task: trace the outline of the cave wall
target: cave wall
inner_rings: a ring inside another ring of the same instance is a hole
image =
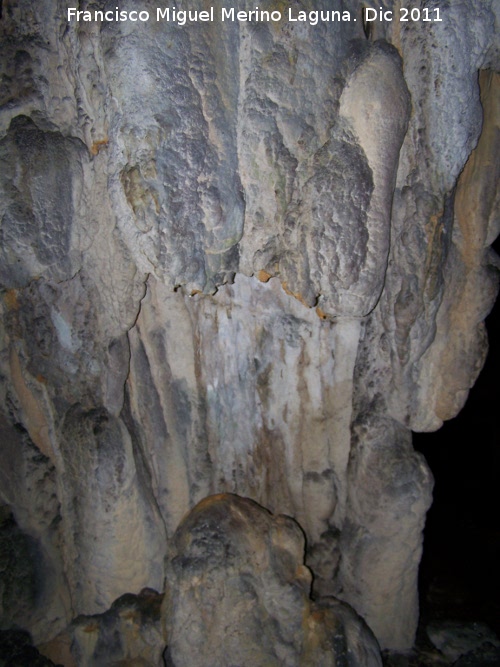
[[[0,310],[0,494],[5,514],[25,541],[30,585],[15,593],[2,589],[2,626],[14,617],[39,640],[54,635],[77,615],[103,612],[122,593],[164,587],[164,557],[175,529],[188,510],[209,493],[234,492],[297,519],[307,535],[307,556],[317,596],[333,594],[355,606],[384,646],[403,650],[413,643],[418,613],[417,575],[425,513],[431,502],[432,479],[423,458],[412,450],[411,431],[434,430],[461,409],[488,350],[483,322],[496,296],[499,263],[490,246],[499,231],[498,203],[500,8],[495,0],[441,4],[442,22],[375,22],[367,39],[361,20],[362,3],[315,1],[314,9],[348,9],[358,21],[321,23],[259,22],[190,23],[68,22],[62,0],[11,0],[3,5],[0,30],[4,53],[0,94]],[[397,13],[400,3],[384,3]]]

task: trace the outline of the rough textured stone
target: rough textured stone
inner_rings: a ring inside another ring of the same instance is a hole
[[[345,524],[340,541],[340,556],[341,560],[339,576],[342,591],[349,590],[351,602],[363,617],[371,619],[372,628],[383,645],[390,645],[393,635],[410,638],[418,621],[418,598],[416,572],[413,563],[420,561],[421,551],[419,536],[423,528],[425,512],[431,501],[431,476],[423,457],[412,450],[410,433],[398,423],[369,415],[359,415],[353,426],[353,439],[348,473],[349,489]],[[408,613],[402,615],[397,612],[405,605]],[[393,619],[390,630],[386,625],[386,618]]]
[[[63,0],[10,0],[2,5],[0,83],[0,502],[12,512],[19,534],[37,549],[36,574],[48,583],[23,623],[37,643],[55,637],[75,616],[103,613],[120,594],[163,585],[165,552],[183,515],[208,493],[235,492],[298,520],[307,534],[307,562],[315,573],[315,596],[334,594],[358,609],[384,646],[405,650],[412,644],[418,610],[416,589],[422,527],[432,483],[424,462],[411,449],[410,430],[434,430],[461,408],[485,358],[487,344],[482,323],[497,292],[499,262],[489,247],[499,232],[498,202],[500,11],[497,0],[440,3],[442,22],[377,22],[364,34],[360,2],[316,0],[314,10],[350,10],[357,22],[220,22],[180,26],[172,22],[67,22]],[[293,11],[312,8],[312,2],[290,2]],[[102,0],[80,8],[111,8]],[[399,13],[399,3],[386,0],[384,7]],[[156,4],[142,3],[155,15]]]
[[[345,665],[375,667],[382,665],[376,640],[364,623],[349,607],[333,599],[317,605],[310,600],[311,573],[303,564],[305,542],[303,533],[293,520],[283,515],[274,516],[252,501],[229,494],[211,496],[199,503],[182,522],[172,540],[171,560],[167,569],[167,587],[164,605],[167,647],[166,664],[172,667],[198,667],[240,665],[337,666]]]
[[[500,649],[500,640],[490,628],[483,623],[466,623],[455,621],[444,621],[443,623],[435,622],[429,625],[426,629],[427,634],[434,645],[441,651],[444,656],[454,664],[461,656],[466,656],[471,653],[478,651],[477,659],[479,664],[479,655],[480,649],[485,649],[485,654],[492,649]]]
[[[71,656],[78,667],[108,667],[115,664],[124,667],[140,666],[145,667],[158,667],[163,664],[161,657],[164,647],[160,614],[162,596],[151,589],[145,589],[138,595],[126,594],[117,599],[104,614],[91,616],[80,616],[72,622],[67,631],[71,642]]]

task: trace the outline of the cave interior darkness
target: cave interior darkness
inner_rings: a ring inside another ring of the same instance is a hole
[[[485,365],[469,395],[467,402],[457,417],[445,423],[441,429],[433,433],[414,433],[413,440],[415,448],[425,456],[434,476],[435,482],[432,505],[427,516],[419,581],[421,626],[431,621],[450,619],[466,622],[484,622],[498,634],[500,630],[500,578],[498,566],[500,559],[500,527],[498,521],[498,510],[500,506],[500,489],[498,482],[500,471],[498,382],[500,375],[500,299],[498,298],[486,321],[489,343],[489,350]],[[500,254],[500,238],[492,246]]]

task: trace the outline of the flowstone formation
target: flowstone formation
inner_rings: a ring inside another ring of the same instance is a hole
[[[222,494],[202,500],[179,526],[172,541],[172,555],[167,568],[167,582],[163,617],[166,622],[165,638],[167,642],[166,665],[193,667],[245,665],[351,667],[382,667],[378,645],[371,632],[350,607],[327,597],[320,603],[313,603],[309,596],[312,578],[309,570],[303,565],[304,535],[296,523],[283,515],[273,516],[254,502],[229,494]]]
[[[284,3],[264,2],[259,8],[283,12],[281,21],[156,22],[156,4],[143,0],[151,21],[69,21],[63,0],[9,0],[1,10],[2,72],[0,91],[0,480],[2,560],[15,566],[0,570],[0,629],[22,626],[39,646],[64,631],[75,617],[102,614],[125,593],[165,589],[165,557],[181,519],[206,495],[226,492],[250,498],[274,513],[292,516],[304,530],[316,601],[332,595],[352,606],[370,626],[382,647],[403,650],[412,646],[418,615],[417,578],[425,513],[431,502],[432,479],[424,459],[412,450],[411,431],[434,430],[462,408],[488,349],[483,322],[497,294],[499,260],[490,247],[499,232],[500,77],[499,5],[496,0],[440,3],[440,21],[399,21],[399,2],[383,2],[396,19],[363,26],[361,1],[291,0],[290,9],[349,12],[351,21],[289,22]],[[114,10],[117,3],[81,1],[78,10]],[[132,1],[123,0],[122,11],[138,9]],[[213,2],[216,17],[225,4]],[[244,0],[238,9],[255,9]]]

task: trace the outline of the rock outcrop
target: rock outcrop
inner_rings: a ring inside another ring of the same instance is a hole
[[[316,599],[333,595],[352,605],[371,627],[383,647],[406,650],[413,642],[418,613],[417,578],[425,513],[431,501],[432,480],[424,459],[411,449],[411,430],[433,430],[460,411],[488,350],[483,322],[497,294],[499,260],[490,248],[499,231],[500,74],[499,4],[494,0],[430,4],[440,20],[399,22],[399,2],[383,2],[395,17],[363,30],[362,2],[292,1],[289,9],[350,12],[351,21],[289,22],[284,3],[266,2],[259,8],[283,12],[282,21],[220,21],[221,0],[214,0],[214,22],[156,20],[156,4],[143,0],[150,21],[69,21],[63,0],[10,0],[1,6],[0,167],[0,501],[10,529],[0,539],[24,544],[28,577],[17,601],[6,583],[1,596],[0,628],[10,628],[12,608],[38,644],[56,636],[77,616],[101,614],[122,594],[164,588],[165,556],[181,519],[206,495],[228,492],[251,498],[272,512],[292,516],[304,528]],[[115,3],[82,1],[80,11],[115,10]],[[131,0],[122,1],[123,12],[137,8]],[[246,0],[240,10],[256,9]]]
[[[182,522],[173,538],[171,558],[167,567],[167,584],[163,616],[166,626],[166,664],[177,667],[228,667],[232,665],[307,666],[319,665],[335,667],[381,667],[382,663],[377,642],[365,623],[347,606],[334,599],[328,599],[316,604],[310,598],[312,575],[303,564],[305,543],[304,535],[295,521],[283,515],[274,516],[252,501],[229,494],[222,494],[202,500]]]

